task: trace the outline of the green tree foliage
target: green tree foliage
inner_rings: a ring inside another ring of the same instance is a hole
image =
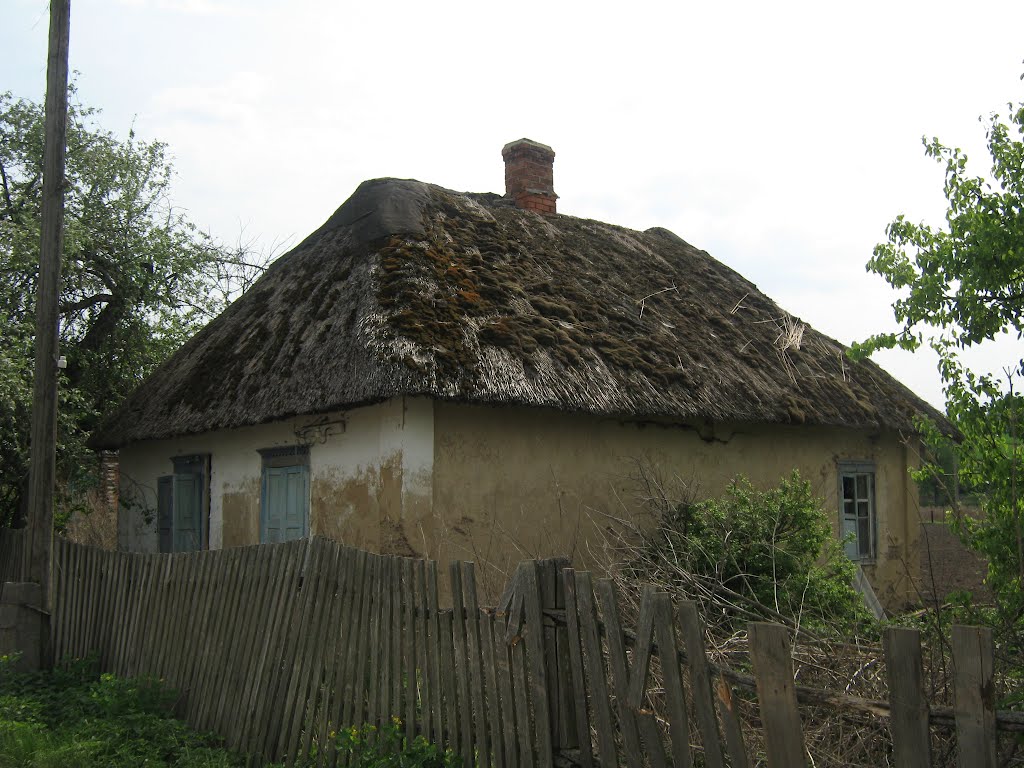
[[[73,87],[67,133],[66,209],[60,309],[60,349],[69,364],[61,379],[58,469],[64,499],[89,482],[93,463],[84,441],[102,414],[108,412],[151,370],[216,313],[263,269],[264,260],[250,258],[246,248],[227,249],[212,240],[169,201],[173,171],[163,144],[138,140],[132,132],[123,140],[95,125],[96,111],[76,104]],[[0,410],[0,523],[9,524],[21,511],[25,495],[32,386],[34,315],[40,234],[43,130],[43,105],[0,93],[0,327]]]
[[[962,351],[1002,336],[1024,334],[1024,104],[1010,105],[1007,123],[997,114],[987,119],[987,144],[992,166],[987,177],[970,175],[965,154],[934,139],[924,141],[926,154],[944,167],[947,208],[944,225],[913,224],[900,215],[886,229],[888,241],[877,246],[867,267],[902,293],[893,308],[901,328],[898,333],[879,335],[856,347],[859,353],[896,346],[913,351],[926,342],[939,354],[948,415],[962,432],[962,442],[955,446],[963,486],[978,493],[985,517],[977,521],[954,515],[957,528],[967,542],[989,560],[987,582],[996,595],[1001,621],[1010,629],[1024,618],[1024,543],[1021,496],[1024,451],[1020,438],[1024,401],[1013,385],[1024,371],[1024,362],[1014,354],[1000,371],[972,371],[962,360]],[[933,431],[928,440],[940,446],[944,438]]]
[[[833,534],[829,516],[809,485],[796,471],[774,488],[758,491],[743,476],[734,479],[721,499],[663,504],[657,527],[643,534],[643,544],[632,552],[632,564],[637,576],[650,583],[675,586],[685,594],[706,594],[705,616],[727,613],[738,625],[752,619],[783,620],[804,626],[842,628],[868,618],[861,596],[852,589],[855,566],[844,554],[841,543]]]

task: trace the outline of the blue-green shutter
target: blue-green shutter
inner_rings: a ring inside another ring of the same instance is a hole
[[[202,520],[203,474],[186,474],[174,475],[174,551],[179,552],[197,550],[201,549]]]
[[[308,467],[304,465],[278,467],[265,467],[263,471],[263,493],[261,541],[271,543],[303,538],[308,534]]]

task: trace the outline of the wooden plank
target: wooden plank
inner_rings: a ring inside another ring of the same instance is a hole
[[[308,620],[303,624],[299,650],[301,663],[297,670],[296,698],[293,717],[284,750],[289,768],[298,760],[302,761],[308,753],[309,740],[315,719],[315,709],[317,702],[317,685],[321,672],[324,637],[327,631],[326,619],[333,602],[330,594],[333,590],[334,573],[339,552],[334,542],[318,537],[313,540],[316,547],[320,550],[320,556],[316,566],[314,590],[311,595],[311,609]]]
[[[334,751],[330,733],[339,727],[338,719],[341,709],[340,698],[342,689],[339,675],[345,656],[346,627],[350,624],[351,570],[354,559],[349,549],[332,540],[329,545],[336,553],[336,561],[329,579],[329,584],[326,595],[331,604],[325,614],[318,655],[320,673],[313,679],[314,691],[318,701],[315,711],[311,711],[310,739],[304,738],[301,754],[310,756],[315,752],[316,758],[313,764],[319,766],[327,765],[328,754]]]
[[[265,749],[266,756],[273,760],[284,761],[289,724],[293,715],[297,677],[297,665],[301,663],[300,650],[300,636],[311,611],[315,565],[320,553],[319,548],[314,546],[313,540],[308,540],[303,560],[297,564],[299,572],[285,626],[281,627],[281,639],[278,646],[280,651],[275,657],[275,662],[279,667],[272,706],[267,715],[268,736]]]
[[[97,586],[100,591],[97,602],[97,625],[95,635],[98,661],[101,669],[109,669],[109,660],[110,656],[107,643],[109,638],[112,589],[111,563],[109,553],[99,549],[96,554],[98,559]],[[53,607],[51,602],[51,612]]]
[[[170,649],[181,630],[180,622],[176,621],[177,613],[177,579],[178,563],[184,555],[171,553],[163,557],[164,562],[158,587],[157,600],[148,614],[144,627],[147,638],[147,654],[140,673],[157,676],[168,681],[167,671],[170,664]]]
[[[516,725],[516,704],[513,695],[513,675],[511,661],[511,648],[504,641],[504,632],[505,624],[504,617],[495,615],[492,622],[492,630],[494,638],[494,648],[497,667],[498,689],[500,694],[503,731],[504,753],[507,768],[519,768],[519,738]]]
[[[268,657],[275,633],[276,613],[281,594],[285,587],[289,549],[285,547],[265,545],[259,548],[263,558],[260,568],[260,576],[263,586],[260,620],[252,639],[259,637],[259,645],[252,645],[244,689],[239,700],[239,726],[236,747],[242,751],[255,751],[253,722],[257,720],[258,703],[264,695],[267,676]]]
[[[105,670],[111,668],[115,655],[115,644],[120,628],[116,621],[119,611],[119,606],[122,595],[120,580],[123,557],[121,553],[107,550],[106,555],[108,562],[108,574],[107,589],[109,593],[108,604],[106,608],[104,643]]]
[[[233,624],[229,634],[229,643],[224,661],[226,669],[217,713],[218,732],[234,746],[239,726],[238,702],[243,692],[252,657],[251,640],[262,624],[260,614],[261,604],[261,582],[259,568],[262,563],[260,546],[241,547],[241,555],[236,580]]]
[[[639,709],[643,707],[654,637],[655,601],[656,589],[650,585],[646,585],[643,590],[635,640],[633,662],[631,667],[627,702],[629,706],[635,709]]]
[[[561,749],[578,750],[580,739],[576,725],[577,721],[570,665],[568,632],[565,624],[552,621],[555,628],[556,651],[555,660],[557,673],[556,678],[558,686],[558,722],[560,735],[558,743]],[[554,570],[555,582],[554,586],[555,610],[565,612],[565,592],[561,572],[569,566],[569,559],[562,557],[554,558]],[[589,742],[589,735],[584,736]]]
[[[429,650],[431,646],[429,611],[426,580],[426,560],[420,559],[415,562],[414,569],[415,593],[415,607],[417,622],[417,661],[420,672],[421,697],[420,706],[420,715],[417,732],[429,741],[433,728],[434,708],[434,683],[431,672],[431,662]]]
[[[542,627],[543,666],[546,677],[545,682],[552,752],[560,751],[567,746],[560,691],[561,686],[556,627],[553,620],[542,612],[546,609],[556,609],[557,562],[553,559],[536,560],[536,574],[540,600]]]
[[[522,574],[522,591],[527,628],[525,636],[528,652],[530,676],[530,690],[535,718],[537,763],[542,768],[553,768],[552,713],[549,705],[548,678],[545,655],[541,595],[539,579],[539,569],[535,560],[527,563]]]
[[[437,566],[436,562],[428,561],[425,565],[426,593],[426,602],[428,614],[429,652],[429,673],[433,690],[431,705],[433,712],[433,743],[441,745],[446,743],[445,734],[445,725],[451,721],[446,720],[443,697],[443,688],[441,672],[441,638]]]
[[[92,632],[96,614],[95,603],[97,592],[95,573],[96,563],[95,550],[91,547],[83,547],[83,617],[81,631],[83,640],[82,647],[82,658],[92,654],[94,650]]]
[[[472,702],[468,665],[468,644],[466,628],[461,562],[453,561],[450,565],[451,590],[453,605],[453,630],[455,670],[458,689],[460,742],[460,754],[466,767],[474,764],[473,750],[475,725],[473,721]]]
[[[84,629],[87,618],[87,585],[86,581],[87,555],[87,549],[80,545],[76,547],[74,569],[75,579],[74,588],[75,614],[73,622],[74,630],[74,638],[72,642],[72,654],[74,659],[81,659],[87,657],[87,644]]]
[[[209,611],[210,619],[207,626],[191,633],[191,638],[183,639],[177,652],[192,655],[198,668],[197,683],[194,698],[199,699],[196,721],[203,729],[216,729],[215,719],[223,657],[230,615],[232,588],[238,555],[237,549],[188,553],[185,562],[191,564],[196,562],[196,558],[214,560],[212,588],[208,590],[196,590],[198,582],[195,578],[189,586],[195,595],[195,605],[185,607],[185,615],[200,610]]]
[[[696,719],[702,738],[705,762],[708,768],[723,768],[724,762],[712,695],[712,686],[705,649],[703,624],[699,617],[696,604],[691,601],[681,601],[678,606],[678,615],[690,673]]]
[[[206,720],[209,728],[217,732],[223,731],[220,716],[222,703],[231,661],[231,644],[235,638],[234,632],[241,601],[239,591],[241,584],[240,572],[246,549],[232,548],[227,550],[219,550],[214,553],[225,561],[223,580],[220,587],[221,601],[213,631],[206,636],[194,633],[189,643],[205,643],[210,647],[211,653],[204,658],[204,667],[202,674],[206,682],[205,704]],[[190,586],[194,593],[198,592],[196,580],[192,578]],[[203,597],[197,594],[193,607],[202,603]]]
[[[522,637],[516,635],[510,647],[514,697],[516,728],[519,738],[519,756],[518,761],[520,766],[533,768],[537,763],[533,745],[533,735],[534,731],[530,718],[531,689],[528,680],[526,642]]]
[[[380,694],[380,682],[383,678],[381,667],[382,648],[384,636],[381,627],[383,610],[385,583],[387,578],[386,557],[375,556],[374,578],[370,591],[372,597],[369,638],[370,645],[369,650],[368,702],[367,707],[366,723],[377,725]]]
[[[187,643],[190,651],[195,657],[189,676],[179,684],[185,695],[186,719],[200,727],[208,727],[205,715],[209,708],[211,697],[207,695],[212,683],[207,670],[216,664],[213,656],[215,652],[213,635],[217,626],[223,621],[218,607],[224,593],[223,572],[227,567],[227,560],[218,553],[206,552],[164,555],[172,559],[189,558],[194,562],[192,586],[196,593],[196,604],[192,607],[189,619],[191,636]],[[179,637],[174,643],[187,642]],[[172,616],[172,621],[177,622],[177,618]]]
[[[376,574],[376,560],[363,551],[358,551],[356,555],[353,607],[353,615],[358,617],[358,623],[349,628],[350,641],[346,650],[346,667],[344,675],[344,697],[340,726],[345,727],[366,721],[366,681],[367,649],[372,606],[372,590]]]
[[[629,768],[642,768],[640,739],[638,725],[634,712],[628,704],[629,675],[625,644],[613,584],[609,579],[599,579],[596,584],[596,592],[600,603],[608,647],[608,656],[620,727],[623,737],[625,756]]]
[[[692,756],[690,748],[690,729],[674,628],[674,614],[669,596],[664,592],[652,593],[653,636],[657,646],[660,661],[666,701],[666,713],[669,724],[672,760],[674,768],[689,768],[692,764]]]
[[[653,713],[647,710],[643,710],[637,714],[638,723],[650,768],[667,768],[667,764],[660,731]]]
[[[194,581],[189,584],[189,576],[194,570],[197,554],[193,552],[179,554],[175,559],[172,583],[173,591],[173,607],[165,619],[165,625],[173,628],[173,639],[165,648],[164,658],[166,663],[162,667],[162,676],[173,687],[180,688],[187,670],[195,658],[194,650],[195,646],[189,641],[194,633],[193,625],[189,620],[192,599],[194,595]]]
[[[458,752],[461,744],[461,723],[459,717],[457,676],[455,670],[454,654],[448,650],[454,648],[454,619],[452,611],[442,611],[439,616],[440,634],[437,648],[440,658],[441,678],[441,687],[443,691],[444,719],[443,737],[440,742],[443,747]]]
[[[561,571],[562,577],[566,619],[569,667],[571,676],[577,739],[580,752],[580,765],[584,768],[593,768],[593,749],[586,703],[586,682],[583,664],[582,640],[578,612],[575,571],[569,567]]]
[[[80,571],[81,553],[81,547],[77,545],[71,545],[69,549],[67,583],[68,600],[69,604],[67,608],[68,618],[67,640],[64,646],[64,654],[68,657],[67,661],[80,657],[81,623],[82,602],[81,591],[81,582],[82,576]]]
[[[724,677],[719,676],[716,687],[716,699],[717,707],[722,723],[722,728],[729,757],[731,768],[746,768],[749,764],[740,721],[735,708],[735,698],[731,687]]]
[[[993,646],[992,631],[988,628],[953,625],[951,638],[954,672],[954,709],[957,737],[957,765],[961,768],[994,768],[997,764],[997,744],[995,714],[995,687],[993,673]]]
[[[154,555],[140,555],[145,573],[145,581],[144,588],[137,593],[134,614],[135,619],[129,647],[131,656],[127,676],[138,676],[147,650],[147,640],[148,614],[150,610],[155,610],[155,604],[158,598],[163,571],[166,567],[166,562]]]
[[[271,760],[277,759],[276,745],[283,720],[282,702],[287,692],[287,673],[291,670],[292,648],[288,647],[293,635],[293,628],[300,622],[303,594],[300,590],[300,583],[307,568],[310,548],[308,538],[276,545],[291,549],[283,588],[280,594],[269,646],[266,681],[257,700],[259,716],[254,722],[255,736],[255,747],[249,751],[258,752]]]
[[[285,570],[288,552],[285,548],[276,546],[253,545],[257,552],[257,559],[255,567],[258,583],[255,597],[256,611],[253,630],[248,632],[247,645],[243,651],[245,662],[238,698],[235,733],[231,746],[243,752],[248,745],[252,716],[256,706],[255,701],[259,695],[265,679],[268,646],[272,643],[274,615],[281,584],[285,579]]]
[[[111,658],[110,669],[117,674],[120,670],[123,660],[123,643],[128,627],[127,616],[130,588],[130,569],[134,559],[127,553],[118,552],[115,585],[117,596],[112,622],[115,629],[111,641]]]
[[[755,675],[760,715],[764,733],[768,768],[787,768],[791,766],[806,766],[806,762],[802,731],[794,685],[790,643],[787,629],[780,625],[761,622],[753,622],[748,625],[751,658]]]
[[[402,558],[395,556],[390,558],[392,574],[392,584],[391,593],[392,597],[391,640],[391,683],[390,706],[387,714],[389,720],[394,717],[402,718],[404,714],[403,703],[405,691],[403,684],[402,666],[403,652],[403,631],[404,591],[402,585]]]
[[[404,612],[403,643],[403,674],[400,678],[400,682],[404,680],[405,692],[405,702],[404,721],[406,737],[411,744],[416,734],[416,728],[418,692],[418,673],[416,661],[416,649],[417,645],[415,611],[415,600],[416,594],[413,570],[413,560],[409,558],[401,558]]]
[[[304,574],[302,589],[302,611],[301,616],[291,636],[289,644],[292,649],[287,693],[283,701],[280,735],[277,753],[286,758],[286,763],[289,767],[294,764],[299,733],[305,711],[304,695],[308,681],[309,652],[311,637],[310,629],[314,627],[319,616],[320,591],[323,585],[325,569],[324,564],[327,553],[322,539],[314,538],[310,545],[311,556]]]
[[[597,735],[599,764],[604,768],[610,768],[618,765],[614,736],[615,730],[612,723],[611,704],[598,629],[599,625],[594,598],[593,587],[590,574],[586,572],[579,572],[575,574],[577,609],[581,637],[585,653],[586,672],[590,686],[590,700],[593,708]]]
[[[346,691],[346,676],[349,660],[349,648],[355,644],[355,635],[358,631],[358,617],[357,596],[353,586],[357,561],[355,550],[345,547],[340,550],[340,558],[335,613],[330,619],[328,631],[334,638],[334,646],[331,652],[333,665],[325,671],[324,698],[318,731],[323,742],[318,752],[318,766],[334,765],[336,750],[334,740],[329,737],[330,731],[337,731],[349,724],[342,721]]]
[[[925,697],[922,660],[919,631],[889,626],[884,632],[883,641],[889,691],[890,715],[889,725],[893,743],[893,759],[895,764],[909,768],[930,768],[929,706]]]
[[[491,762],[488,720],[486,710],[486,700],[480,629],[480,611],[477,597],[474,564],[466,561],[463,565],[463,586],[465,595],[468,669],[475,723],[474,736],[476,765],[480,768],[489,768]]]
[[[489,717],[488,723],[494,768],[505,768],[504,752],[505,748],[500,692],[498,686],[498,667],[494,631],[495,620],[493,614],[483,611],[478,611],[482,661],[486,679],[486,689],[487,709]]]
[[[392,618],[394,592],[393,577],[394,573],[392,556],[387,556],[382,559],[382,584],[380,594],[380,642],[381,650],[379,673],[378,712],[374,723],[379,726],[387,722],[392,712],[391,692],[392,657],[393,649],[391,616]]]
[[[50,624],[50,648],[55,667],[59,667],[63,656],[61,652],[62,635],[66,633],[64,612],[66,607],[65,596],[66,567],[65,562],[67,545],[65,539],[55,538],[53,548],[53,602],[51,606],[52,617]],[[0,584],[12,579],[6,579],[6,569],[10,565],[12,553],[8,544],[9,539],[5,537],[6,530],[0,530]]]
[[[124,677],[134,676],[140,653],[141,622],[146,601],[151,595],[154,573],[154,565],[152,556],[144,554],[133,554],[134,568],[137,580],[133,587],[130,597],[127,616],[128,630],[125,635],[125,644],[120,675]]]

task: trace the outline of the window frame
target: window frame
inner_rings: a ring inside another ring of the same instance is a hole
[[[878,543],[878,520],[877,475],[875,462],[863,461],[844,460],[837,463],[837,501],[840,539],[844,540],[846,536],[846,524],[848,517],[846,510],[847,499],[844,487],[844,478],[854,477],[854,496],[851,500],[855,506],[862,502],[868,502],[868,532],[869,540],[866,554],[860,554],[861,546],[859,523],[859,515],[856,510],[853,518],[857,530],[854,542],[858,552],[855,557],[848,551],[844,542],[844,552],[852,561],[863,564],[872,564],[877,561]],[[861,499],[856,488],[858,476],[868,476],[867,499]]]

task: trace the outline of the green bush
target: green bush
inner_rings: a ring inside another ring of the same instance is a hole
[[[223,750],[214,735],[195,733],[170,713],[175,696],[157,681],[149,679],[124,680],[96,672],[92,663],[81,662],[49,672],[19,672],[12,669],[8,659],[0,662],[0,768],[39,768],[63,766],[99,767],[174,766],[181,768],[225,768],[244,765],[244,758]]]
[[[659,525],[643,534],[630,565],[635,576],[649,583],[672,586],[686,594],[696,592],[733,623],[758,618],[777,620],[783,618],[812,627],[847,625],[870,620],[860,595],[851,586],[856,567],[843,553],[841,542],[834,537],[829,517],[807,483],[795,471],[775,488],[759,492],[742,476],[735,478],[722,498],[661,504]]]

